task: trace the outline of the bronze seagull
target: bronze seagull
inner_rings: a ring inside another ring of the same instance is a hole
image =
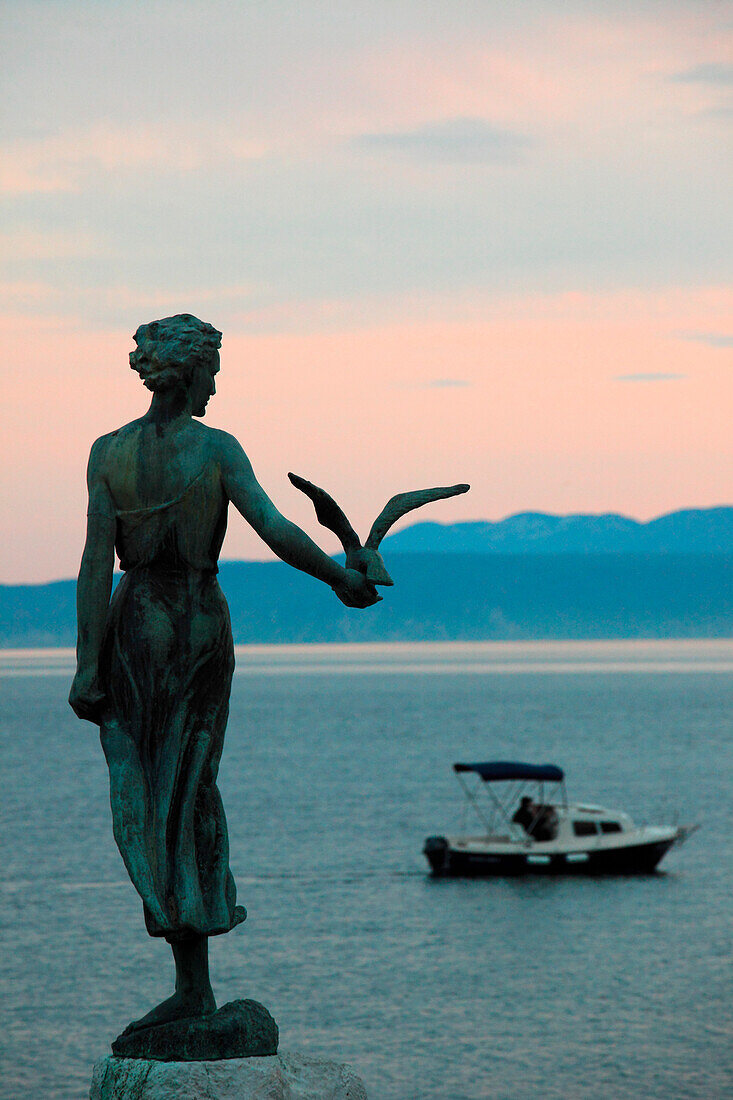
[[[383,538],[396,521],[410,511],[433,501],[463,494],[471,487],[467,484],[431,488],[398,494],[390,499],[373,524],[364,546],[343,511],[326,491],[293,473],[289,473],[288,477],[292,484],[308,496],[313,502],[319,522],[338,536],[346,554],[346,567],[358,570],[372,583],[387,586],[394,584],[386,568],[378,547]]]

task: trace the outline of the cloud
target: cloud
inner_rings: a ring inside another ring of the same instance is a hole
[[[89,174],[95,172],[110,176],[118,172],[150,171],[160,173],[190,173],[216,165],[233,164],[261,159],[267,152],[265,146],[241,136],[234,125],[231,129],[212,123],[203,131],[178,123],[174,125],[118,126],[108,123],[97,123],[81,129],[69,129],[50,137],[14,140],[2,147],[2,165],[0,169],[0,192],[8,194],[79,191]]]
[[[723,98],[725,88],[672,83],[668,75],[712,56],[712,38],[688,43],[685,18],[647,24],[640,14],[607,21],[543,14],[540,0],[521,5],[469,5],[472,14],[457,20],[450,4],[440,4],[440,26],[423,18],[420,0],[410,0],[404,15],[382,24],[357,4],[314,18],[307,5],[231,5],[232,19],[214,19],[196,2],[166,31],[165,7],[95,4],[74,24],[52,4],[42,21],[32,18],[33,5],[10,5],[23,15],[23,50],[12,48],[3,74],[14,128],[0,150],[0,178],[5,170],[7,230],[19,235],[19,248],[5,247],[4,279],[55,286],[60,308],[93,324],[125,324],[136,303],[116,294],[119,286],[151,299],[163,290],[188,306],[190,288],[254,286],[255,291],[209,307],[214,321],[235,314],[258,331],[310,331],[393,317],[405,301],[528,292],[714,285],[728,278],[731,247],[723,141],[688,125],[693,111]],[[683,313],[666,325],[665,336],[679,329],[730,331],[723,317]],[[100,242],[98,248],[75,248],[86,232]],[[74,54],[74,80],[57,60]],[[513,158],[529,162],[524,168],[497,167]],[[342,32],[350,39],[345,52],[334,49]]]
[[[696,118],[726,122],[733,119],[733,106],[715,106],[717,107],[708,108],[701,110],[696,113]]]
[[[686,375],[678,373],[650,372],[646,373],[642,372],[625,375],[616,376],[615,380],[627,382],[647,382],[670,381],[684,379]]]
[[[433,379],[426,383],[427,387],[436,388],[466,387],[472,384],[468,381],[463,379],[447,378],[440,378],[436,379]]]
[[[351,144],[366,151],[382,151],[400,154],[422,161],[436,161],[446,163],[458,163],[508,165],[519,164],[534,141],[527,135],[498,127],[481,118],[458,117],[408,130],[360,134],[351,139]]]
[[[681,332],[677,334],[678,338],[688,341],[698,342],[714,348],[726,348],[733,347],[733,335],[723,333],[707,332],[696,332]]]
[[[109,257],[109,247],[103,233],[70,228],[46,229],[18,228],[0,234],[0,254],[12,260],[12,265],[19,265],[26,260],[36,267],[46,261],[64,264],[71,260],[96,260],[102,257]],[[40,296],[39,291],[43,285],[38,279],[25,280],[26,287],[32,284],[36,298]]]
[[[733,64],[727,63],[703,63],[682,71],[672,74],[671,79],[676,82],[713,84],[718,85],[733,85]]]

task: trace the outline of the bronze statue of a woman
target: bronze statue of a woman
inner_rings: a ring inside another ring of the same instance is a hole
[[[208,973],[208,937],[229,931],[245,918],[230,869],[226,820],[216,780],[227,719],[234,658],[228,609],[216,576],[230,501],[281,559],[327,583],[346,606],[364,608],[379,600],[375,587],[360,571],[345,568],[327,556],[302,530],[281,515],[258,483],[246,454],[233,436],[199,423],[215,387],[222,333],[191,315],[181,314],[139,327],[129,362],[154,394],[147,414],[94,442],[88,465],[89,503],[87,537],[79,575],[77,669],[69,699],[77,716],[98,723],[109,769],[114,835],[133,884],[142,898],[147,931],[170,942],[176,965],[175,994],[129,1027],[136,1030],[213,1012],[216,1007]],[[115,548],[124,574],[110,601]]]

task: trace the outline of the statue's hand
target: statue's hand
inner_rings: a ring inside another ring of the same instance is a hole
[[[72,683],[68,702],[78,717],[99,724],[101,711],[105,698],[104,693],[99,686],[96,668],[79,668]]]
[[[341,584],[332,588],[342,603],[350,607],[365,608],[374,604],[382,599],[378,594],[373,584],[359,571],[349,568],[344,570],[344,578]]]

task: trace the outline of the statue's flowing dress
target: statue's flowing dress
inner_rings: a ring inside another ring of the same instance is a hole
[[[227,503],[216,466],[209,465],[175,498],[152,507],[116,512],[116,546],[124,574],[110,601],[100,665],[100,679],[107,696],[100,734],[110,773],[114,835],[132,880],[143,901],[147,932],[174,941],[194,934],[207,936],[226,932],[244,918],[229,865],[228,831],[221,798],[216,782],[228,712],[234,660],[229,611],[217,580],[217,562],[226,526]]]

